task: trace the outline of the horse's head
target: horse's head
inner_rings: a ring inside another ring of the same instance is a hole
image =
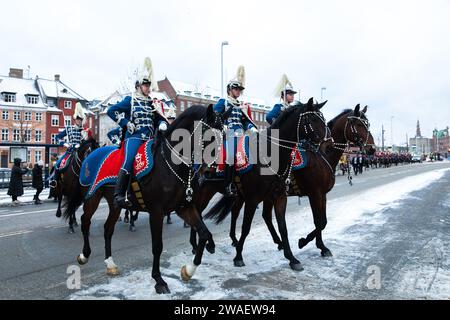
[[[319,110],[327,103],[315,104],[312,97],[307,104],[299,103],[291,106],[282,112],[270,127],[270,129],[278,129],[280,133],[280,138],[287,140],[299,142],[303,140],[306,140],[314,144],[320,144],[327,136],[327,129],[325,120],[321,111]]]
[[[361,111],[359,103],[352,112],[348,114],[347,120],[344,131],[344,136],[347,142],[355,144],[361,148],[365,148],[368,143],[369,138],[370,134],[370,126],[369,121],[366,115],[367,110],[367,106]]]
[[[83,141],[77,151],[78,158],[82,161],[93,151],[98,148],[99,148],[99,146],[98,142],[94,138],[90,136],[90,137]]]

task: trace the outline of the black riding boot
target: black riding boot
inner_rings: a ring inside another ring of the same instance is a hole
[[[118,178],[114,193],[115,200],[118,206],[122,208],[128,208],[131,204],[126,197],[126,193],[128,188],[130,176],[125,170],[121,169],[119,172]]]
[[[234,176],[233,173],[233,167],[227,164],[225,167],[225,182],[226,188],[225,188],[227,197],[228,196],[235,196],[237,191],[236,188],[236,187],[233,181]]]

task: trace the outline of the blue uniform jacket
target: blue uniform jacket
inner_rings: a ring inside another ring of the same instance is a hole
[[[281,113],[283,109],[283,105],[281,104],[275,104],[272,110],[266,115],[266,119],[269,124],[272,124]]]
[[[240,129],[247,130],[253,127],[255,127],[251,121],[245,116],[240,106],[235,105],[230,102],[227,103],[227,108],[233,107],[233,111],[225,122],[228,127],[233,130],[238,130]],[[213,109],[217,112],[222,114],[226,111],[225,107],[226,101],[225,99],[220,99],[215,105]]]

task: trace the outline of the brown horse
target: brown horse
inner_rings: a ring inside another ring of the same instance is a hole
[[[165,214],[176,211],[179,216],[200,234],[200,244],[193,262],[182,268],[182,280],[189,280],[193,275],[196,269],[201,263],[204,248],[213,253],[215,248],[207,245],[207,241],[213,237],[201,219],[194,205],[187,195],[191,194],[193,187],[194,195],[198,187],[197,183],[198,173],[193,168],[192,163],[186,164],[175,164],[172,158],[174,151],[173,146],[178,142],[172,135],[176,129],[184,129],[191,133],[190,143],[192,151],[195,142],[192,137],[197,129],[214,129],[223,130],[223,117],[215,113],[211,105],[207,108],[200,106],[192,106],[183,113],[171,124],[166,132],[155,140],[153,152],[154,167],[151,172],[138,182],[132,183],[133,190],[130,194],[130,199],[135,206],[130,210],[150,212],[149,218],[152,240],[153,265],[152,276],[156,282],[155,289],[158,294],[170,292],[167,284],[161,276],[160,267],[160,258],[163,247],[162,235],[163,221]],[[114,185],[106,185],[101,187],[88,199],[81,198],[70,201],[68,209],[64,214],[69,215],[83,203],[83,214],[81,218],[84,243],[82,252],[77,258],[78,263],[82,265],[87,263],[91,253],[89,241],[89,231],[92,217],[96,211],[101,199],[105,198],[109,207],[109,214],[104,226],[105,252],[105,260],[108,275],[118,275],[118,268],[112,257],[111,242],[115,226],[121,210],[114,201]],[[83,186],[82,190],[85,195],[89,188]],[[229,113],[222,116],[228,117]],[[203,131],[197,133],[202,135]]]
[[[298,271],[303,269],[300,261],[295,258],[290,248],[285,218],[285,213],[287,200],[286,195],[286,186],[293,164],[291,159],[293,148],[304,139],[314,144],[318,144],[326,139],[327,133],[326,123],[320,111],[324,104],[314,104],[312,97],[306,105],[288,107],[266,131],[259,134],[259,139],[267,139],[268,144],[275,144],[280,147],[278,156],[279,168],[275,170],[263,161],[263,157],[258,157],[258,163],[249,171],[240,177],[238,188],[239,196],[234,198],[224,197],[206,213],[206,218],[216,218],[217,223],[221,221],[229,214],[230,210],[235,211],[245,200],[244,219],[241,237],[236,247],[236,255],[234,259],[234,265],[240,267],[245,266],[242,255],[243,247],[250,230],[252,221],[258,204],[263,201],[270,200],[274,205],[280,233],[282,237],[282,244],[285,257],[289,260],[289,264],[292,269]],[[279,139],[272,138],[272,130],[279,130]],[[270,169],[273,173],[265,175],[261,175],[262,168]],[[202,208],[206,204],[200,204]]]
[[[308,151],[307,155],[309,163],[307,167],[293,172],[292,176],[296,186],[291,189],[290,196],[308,196],[314,220],[315,228],[307,237],[299,239],[299,248],[301,249],[315,238],[316,240],[316,245],[321,251],[321,256],[332,256],[331,252],[324,244],[322,238],[322,232],[326,226],[327,222],[326,210],[327,194],[334,186],[335,182],[335,170],[341,157],[347,146],[354,144],[364,149],[370,155],[375,154],[374,141],[369,129],[369,122],[366,116],[367,106],[361,111],[358,104],[354,110],[349,109],[345,110],[328,123],[334,143],[331,148],[327,148],[325,153],[316,153]],[[278,236],[272,222],[272,212],[273,204],[269,201],[265,201],[263,208],[263,217],[275,243],[281,251],[282,242]],[[232,218],[232,226],[235,224],[240,211],[236,210]],[[234,244],[236,241],[234,229],[229,231]]]
[[[78,149],[74,150],[73,154],[69,163],[68,168],[65,172],[60,174],[54,191],[58,201],[58,206],[56,214],[57,217],[61,217],[62,212],[61,209],[67,205],[71,197],[77,197],[79,196],[74,194],[81,192],[79,180],[81,165],[83,161],[91,152],[99,147],[97,142],[94,138],[90,137],[88,139],[83,141]],[[77,226],[75,211],[69,216],[65,218],[69,220],[69,225],[68,232],[74,234],[74,226]],[[62,202],[64,198],[64,204]]]

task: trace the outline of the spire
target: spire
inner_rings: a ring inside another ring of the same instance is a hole
[[[419,138],[422,137],[421,134],[420,123],[418,119],[417,121],[416,136],[417,137]]]

